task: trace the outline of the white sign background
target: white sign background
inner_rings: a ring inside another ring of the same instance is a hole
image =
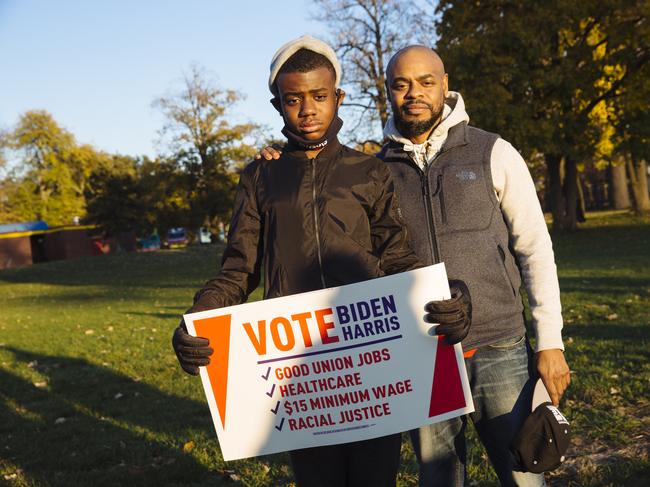
[[[200,368],[201,378],[224,459],[231,460],[302,448],[363,440],[404,431],[469,413],[474,410],[460,344],[452,347],[443,344],[432,332],[433,325],[424,322],[424,306],[428,301],[450,298],[444,263],[355,284],[184,315],[189,334],[208,337],[215,351],[210,366]],[[352,360],[356,368],[314,373],[337,357],[339,364]],[[318,399],[327,396],[339,404],[335,396],[348,397],[349,404],[324,408],[319,407]],[[390,385],[397,393],[389,397],[376,397],[375,388]],[[355,321],[352,314],[374,309],[375,313],[369,319]],[[340,323],[337,306],[347,305],[345,313],[352,319],[346,323]],[[320,329],[313,311],[331,308],[333,313],[323,315]],[[280,350],[272,340],[272,327],[280,347],[286,349],[292,332],[295,344],[290,350]],[[308,371],[308,376],[284,377],[286,369]],[[260,344],[265,333],[266,349],[262,355],[258,354],[252,338]],[[337,390],[326,390],[341,377],[348,385]],[[285,317],[284,325],[292,324],[291,331],[281,324],[270,325],[275,317]],[[301,324],[291,316],[307,312],[312,314]],[[445,353],[444,370],[438,370],[434,378],[434,366],[441,363]],[[360,302],[368,303],[352,311],[348,305]],[[357,367],[361,353],[366,363]],[[391,307],[384,303],[395,303],[396,314]]]

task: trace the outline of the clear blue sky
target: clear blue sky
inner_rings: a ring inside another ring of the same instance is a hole
[[[29,109],[45,109],[81,143],[89,143],[102,150],[132,155],[156,155],[157,132],[163,124],[160,113],[150,105],[155,98],[178,90],[183,74],[193,62],[205,67],[222,88],[236,89],[246,95],[247,99],[235,108],[236,121],[253,121],[269,125],[277,136],[282,122],[269,103],[270,96],[266,84],[269,62],[276,49],[286,41],[306,33],[322,37],[327,35],[324,25],[312,19],[314,8],[309,0],[176,0],[84,0],[0,0],[0,128],[7,129],[15,124],[20,114]]]

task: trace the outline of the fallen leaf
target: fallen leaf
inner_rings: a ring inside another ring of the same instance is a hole
[[[117,392],[119,393],[115,394],[114,399],[119,399],[124,396],[123,395],[121,392]]]
[[[610,395],[616,395],[620,393],[620,390],[613,387],[611,387],[610,390]]]
[[[66,418],[62,417],[60,417],[56,419],[54,423],[57,425],[62,424],[66,422]]]
[[[618,315],[615,313],[613,313],[606,316],[606,319],[610,321],[616,320],[618,319]]]
[[[34,368],[38,366],[38,361],[36,360],[29,362],[27,366],[29,368]]]
[[[90,335],[94,334],[94,330],[90,329],[86,330],[85,329],[85,333],[86,335]]]
[[[39,382],[35,382],[34,385],[35,387],[40,388],[44,388],[48,385],[46,381],[43,381]]]
[[[111,332],[114,331],[114,327],[113,326],[109,326],[107,329],[107,331]]]

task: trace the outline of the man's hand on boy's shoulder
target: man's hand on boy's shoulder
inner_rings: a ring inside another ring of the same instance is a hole
[[[191,375],[199,375],[199,366],[207,366],[210,362],[210,357],[213,353],[213,349],[209,347],[209,340],[201,337],[195,337],[187,333],[183,321],[174,331],[172,339],[172,344],[178,360],[183,370]]]
[[[270,145],[272,146],[267,146],[254,156],[255,160],[265,159],[266,160],[275,160],[279,159],[282,154],[282,146],[276,144]]]

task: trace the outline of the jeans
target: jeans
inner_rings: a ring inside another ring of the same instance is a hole
[[[472,358],[466,358],[466,365],[475,408],[475,412],[468,415],[472,421],[485,448],[502,486],[536,487],[545,486],[544,475],[513,471],[509,446],[531,410],[532,393],[536,374],[531,349],[524,335],[478,349]],[[411,437],[420,468],[419,487],[463,487],[466,479],[466,449],[465,434],[467,415],[427,426],[411,431]]]

